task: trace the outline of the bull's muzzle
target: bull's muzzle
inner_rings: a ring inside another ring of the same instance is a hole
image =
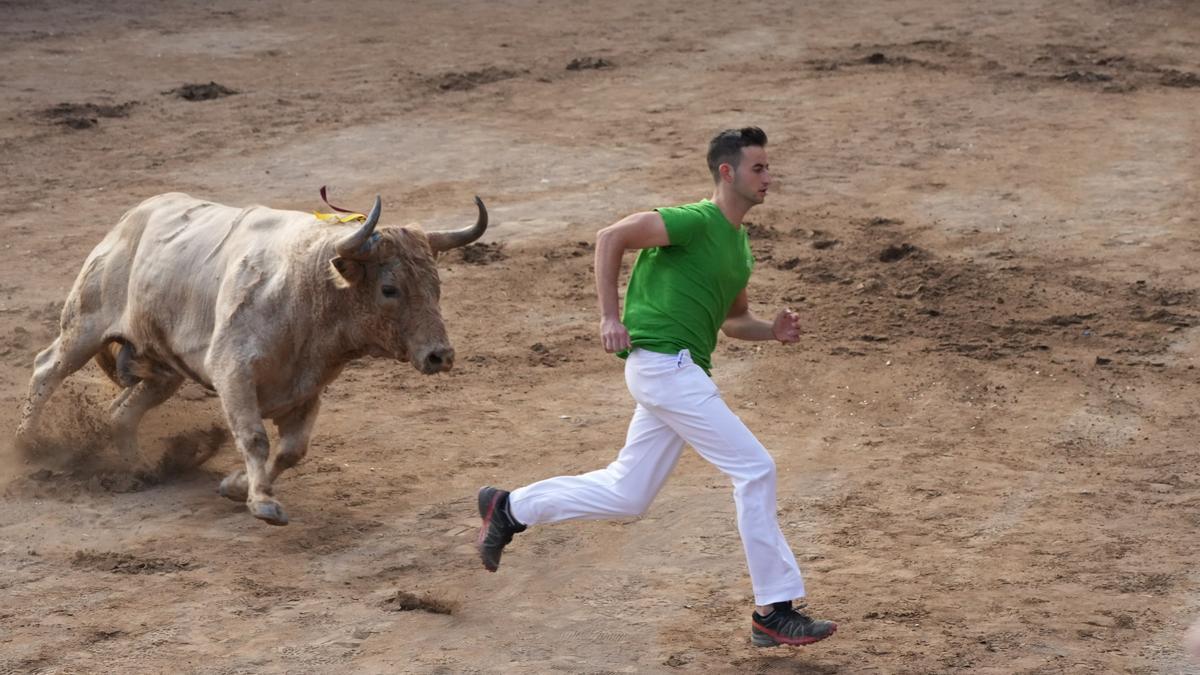
[[[437,347],[424,352],[417,354],[414,364],[423,374],[435,374],[441,372],[448,371],[452,368],[454,360],[455,352],[453,348],[448,346],[444,347]]]

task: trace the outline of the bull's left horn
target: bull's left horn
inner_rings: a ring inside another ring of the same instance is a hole
[[[338,242],[335,249],[338,256],[351,259],[360,259],[370,255],[370,239],[377,224],[381,213],[381,200],[377,195],[372,209],[363,224],[357,231]]]
[[[488,214],[483,202],[477,195],[474,200],[478,208],[478,218],[476,224],[457,230],[428,232],[428,241],[433,251],[440,252],[467,245],[480,238],[486,230],[488,222]]]

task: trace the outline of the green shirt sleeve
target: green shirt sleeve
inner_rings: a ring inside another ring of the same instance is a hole
[[[706,220],[704,215],[695,209],[688,206],[664,207],[656,209],[663,219],[671,246],[686,246],[692,241],[696,234],[706,226]]]

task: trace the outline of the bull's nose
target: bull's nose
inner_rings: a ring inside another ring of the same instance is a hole
[[[433,373],[447,371],[452,368],[455,354],[453,348],[446,347],[433,350],[426,355],[423,368],[426,373]]]

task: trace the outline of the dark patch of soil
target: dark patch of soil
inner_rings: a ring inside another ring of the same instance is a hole
[[[212,81],[206,84],[194,83],[186,84],[163,93],[172,94],[189,101],[200,101],[211,100],[240,93],[239,92]]]
[[[487,265],[507,258],[503,243],[472,243],[460,249],[460,255],[463,262],[471,264],[482,265]]]
[[[758,224],[753,222],[746,221],[743,225],[746,230],[747,235],[750,239],[765,240],[777,239],[780,233],[773,227],[769,225]]]
[[[46,109],[42,112],[43,116],[53,118],[61,118],[81,116],[90,116],[111,118],[126,117],[130,109],[139,103],[134,100],[120,104],[113,105],[89,103],[78,104],[74,103],[61,103]]]
[[[1159,81],[1162,85],[1171,87],[1188,88],[1200,87],[1200,76],[1195,73],[1175,70],[1166,70]]]
[[[119,629],[92,629],[82,641],[86,644],[92,644],[122,637],[128,634],[124,631]]]
[[[516,71],[491,66],[475,71],[453,72],[446,73],[432,79],[439,90],[447,91],[466,91],[471,90],[479,86],[513,78],[521,74]]]
[[[668,666],[674,668],[678,668],[686,665],[692,661],[683,655],[675,654],[671,654],[663,663]]]
[[[73,129],[87,129],[97,127],[100,118],[118,118],[127,117],[130,109],[137,104],[136,100],[119,104],[114,105],[90,103],[61,103],[40,111],[40,115],[57,123]]]
[[[614,63],[606,59],[598,57],[586,56],[572,59],[566,66],[566,70],[571,71],[611,68],[616,66]]]
[[[1070,71],[1070,72],[1057,76],[1056,79],[1071,82],[1084,83],[1107,82],[1112,81],[1113,77],[1107,74],[1090,71]]]
[[[1200,321],[1200,317],[1175,313],[1164,309],[1158,309],[1152,310],[1142,307],[1136,307],[1131,314],[1135,320],[1162,324],[1180,327],[1189,327],[1197,325]]]
[[[819,71],[836,71],[844,67],[857,67],[865,65],[872,66],[915,66],[940,71],[946,69],[942,65],[901,55],[892,56],[880,51],[874,51],[864,57],[837,59],[818,59],[806,61],[808,65]]]
[[[1132,294],[1140,299],[1144,299],[1155,304],[1165,306],[1172,306],[1190,304],[1195,302],[1197,297],[1197,291],[1193,289],[1164,288],[1148,284],[1143,280],[1138,280],[1129,287]]]
[[[907,243],[889,245],[879,252],[878,257],[879,261],[887,263],[895,262],[908,257],[918,251],[918,248]]]
[[[81,550],[75,553],[70,562],[73,567],[122,574],[169,573],[188,570],[195,566],[191,561],[180,561],[163,558],[140,558],[124,553]]]
[[[548,260],[554,260],[564,258],[576,258],[586,256],[590,254],[594,251],[594,245],[586,241],[578,241],[574,246],[566,245],[550,249],[543,254],[543,257]]]
[[[259,581],[247,576],[242,576],[234,580],[232,587],[244,592],[248,597],[257,599],[268,598],[298,599],[304,596],[304,592],[300,589],[295,587],[278,585]]]
[[[1092,319],[1097,315],[1094,313],[1086,314],[1055,315],[1046,320],[1046,323],[1057,326],[1066,326],[1085,323],[1087,321]]]
[[[70,128],[78,130],[93,128],[98,125],[98,120],[95,118],[81,117],[71,117],[60,120],[60,123]]]
[[[534,365],[548,367],[556,367],[561,363],[569,360],[568,356],[556,354],[541,342],[537,342],[530,346],[530,355],[528,361],[530,365]]]
[[[902,225],[904,221],[897,219],[877,216],[866,220],[863,224],[872,227],[888,227]]]
[[[420,596],[404,591],[397,591],[394,595],[384,600],[381,604],[382,608],[389,611],[411,611],[418,610],[437,614],[452,615],[457,609],[456,603],[435,598],[428,595]]]
[[[901,55],[894,56],[886,54],[882,52],[873,52],[867,56],[862,58],[856,63],[850,63],[844,65],[857,65],[857,63],[870,65],[891,66],[913,66],[938,71],[944,71],[946,66],[936,63]]]
[[[1103,589],[1112,590],[1125,594],[1139,594],[1166,595],[1177,583],[1176,575],[1165,573],[1138,573],[1118,575],[1116,579],[1098,586]]]

